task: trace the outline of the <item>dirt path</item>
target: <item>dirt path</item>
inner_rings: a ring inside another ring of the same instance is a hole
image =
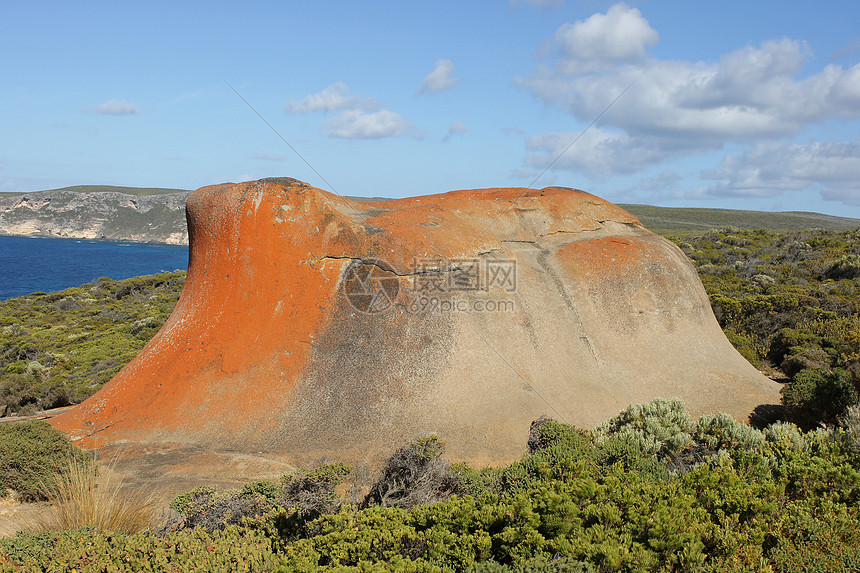
[[[41,420],[51,418],[71,409],[75,407],[74,405],[64,407],[41,411],[31,415],[23,416],[8,416],[0,417],[0,423],[10,423],[37,420]]]

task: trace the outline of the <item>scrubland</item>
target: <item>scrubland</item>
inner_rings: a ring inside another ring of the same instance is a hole
[[[728,228],[671,237],[695,264],[725,334],[751,363],[783,383],[783,406],[756,419],[757,427],[742,424],[722,414],[693,419],[679,401],[663,400],[631,406],[595,430],[582,430],[549,419],[535,420],[521,460],[503,468],[475,468],[445,460],[444,444],[434,435],[403,445],[377,474],[366,476],[338,462],[307,468],[274,481],[254,481],[237,490],[219,492],[204,484],[174,500],[170,515],[136,514],[130,525],[52,525],[0,541],[0,571],[317,571],[860,571],[860,411],[857,406],[860,365],[860,231],[771,231]],[[40,293],[0,303],[0,407],[17,414],[78,401],[90,394],[127,362],[161,326],[177,299],[185,275],[172,273],[117,282],[106,279],[57,293]],[[0,424],[0,488],[16,489],[29,499],[51,498],[60,508],[63,489],[87,491],[90,474],[67,478],[92,460],[43,422]],[[99,503],[118,511],[124,506],[105,495]]]

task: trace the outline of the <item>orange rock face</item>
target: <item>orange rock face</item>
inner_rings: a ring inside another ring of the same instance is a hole
[[[580,426],[596,426],[629,404],[659,397],[681,397],[693,413],[726,411],[744,420],[757,404],[778,403],[778,389],[737,354],[720,331],[694,269],[676,246],[644,229],[634,216],[586,192],[564,188],[471,190],[379,202],[354,202],[288,178],[204,187],[189,197],[187,208],[191,248],[187,283],[174,313],[148,346],[99,393],[51,422],[91,449],[116,443],[164,444],[243,452],[281,452],[301,464],[321,458],[375,461],[406,441],[432,432],[441,436],[451,457],[481,463],[510,461],[522,454],[530,422],[544,414]]]

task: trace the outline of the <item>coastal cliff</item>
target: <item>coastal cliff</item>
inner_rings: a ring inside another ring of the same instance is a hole
[[[0,193],[0,235],[114,240],[188,245],[188,234],[185,218],[185,202],[191,192],[177,189],[148,189],[102,186],[78,186],[59,189],[26,193]]]

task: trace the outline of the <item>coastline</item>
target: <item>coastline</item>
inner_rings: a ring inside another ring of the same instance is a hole
[[[100,242],[129,243],[169,246],[177,246],[188,247],[187,230],[184,236],[178,232],[173,235],[181,235],[175,238],[171,236],[166,240],[143,239],[131,237],[127,238],[119,237],[109,237],[104,235],[96,236],[90,234],[78,233],[58,234],[37,230],[34,232],[11,232],[7,230],[0,230],[0,237],[11,237],[86,241]]]

